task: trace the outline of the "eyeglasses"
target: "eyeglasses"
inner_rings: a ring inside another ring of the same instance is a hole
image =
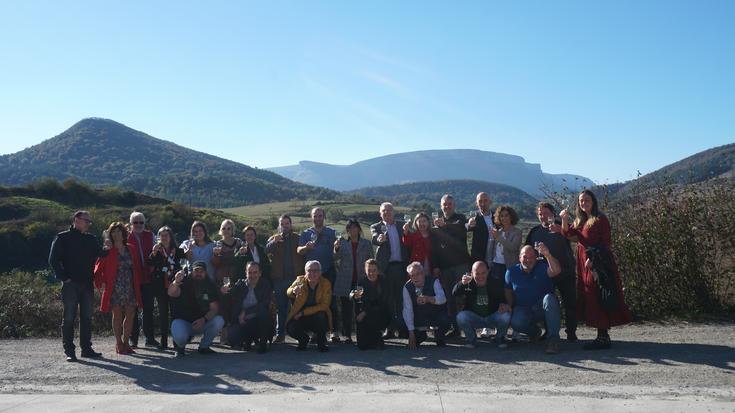
[[[141,221],[134,221],[133,224],[136,225],[142,225],[146,223],[142,221]]]
[[[87,223],[88,224],[92,224],[92,220],[88,218],[82,217],[77,217],[77,219],[81,220]]]

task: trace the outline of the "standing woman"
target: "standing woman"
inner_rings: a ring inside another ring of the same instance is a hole
[[[229,277],[234,285],[234,277],[239,277],[244,274],[244,268],[236,268],[234,259],[235,253],[242,247],[242,241],[238,238],[234,237],[235,231],[235,224],[231,219],[226,219],[222,221],[219,231],[221,239],[216,242],[213,251],[213,261],[216,271],[216,281],[218,286],[222,286],[224,277]]]
[[[373,251],[371,242],[361,236],[363,232],[358,221],[354,218],[350,218],[346,225],[346,231],[349,239],[339,238],[334,242],[334,252],[335,264],[337,271],[333,291],[333,299],[339,296],[340,303],[342,336],[346,344],[352,343],[353,306],[349,296],[351,290],[366,276],[365,269],[365,262],[373,258]],[[337,330],[335,327],[335,335]]]
[[[128,342],[133,326],[133,320],[136,315],[136,308],[142,305],[141,287],[142,265],[137,247],[127,244],[128,232],[123,222],[113,222],[107,229],[108,235],[112,241],[113,246],[107,256],[98,259],[95,266],[94,277],[97,288],[103,287],[100,311],[105,312],[112,311],[112,318],[113,330],[116,341],[116,353],[121,354],[130,354],[134,353]]]
[[[584,344],[584,349],[593,350],[610,348],[611,344],[609,333],[609,327],[621,325],[631,322],[631,315],[624,301],[622,284],[612,249],[611,240],[611,227],[608,219],[599,209],[597,198],[591,190],[584,190],[578,196],[578,200],[575,211],[576,219],[570,226],[568,211],[563,209],[560,214],[562,220],[561,229],[563,234],[569,239],[577,242],[577,315],[579,320],[584,320],[586,324],[597,329],[597,336],[595,340]],[[586,248],[597,248],[606,254],[615,278],[617,305],[615,311],[608,311],[603,309],[599,301],[599,290],[596,275],[592,270],[592,262],[587,256]]]
[[[264,247],[257,243],[257,232],[255,228],[251,226],[246,226],[243,230],[244,241],[240,248],[235,252],[235,261],[236,273],[232,282],[233,286],[235,281],[246,277],[246,266],[248,262],[255,262],[259,264],[261,277],[266,279],[270,282],[270,261]]]
[[[175,274],[181,269],[180,260],[187,257],[182,249],[177,247],[173,231],[169,226],[163,226],[158,231],[159,242],[155,244],[149,257],[149,262],[153,266],[152,285],[154,293],[159,305],[159,327],[161,331],[161,339],[159,348],[165,351],[168,347],[169,317],[169,298],[167,292],[168,286],[173,280]]]
[[[508,205],[501,205],[496,210],[494,216],[494,227],[490,229],[490,237],[488,243],[488,260],[493,264],[490,268],[490,281],[494,283],[504,282],[506,269],[511,267],[519,263],[519,257],[522,240],[522,231],[515,226],[519,220],[518,215],[514,209]]]
[[[413,222],[414,232],[412,232],[410,222],[406,222],[403,227],[403,236],[400,241],[410,250],[410,257],[409,262],[420,262],[429,274],[434,272],[431,263],[431,238],[429,217],[426,213],[422,212],[416,215]]]
[[[384,347],[382,332],[387,327],[390,322],[391,318],[389,306],[383,291],[379,278],[380,273],[377,261],[374,259],[370,259],[365,262],[364,268],[367,275],[358,282],[358,288],[351,293],[351,297],[355,302],[355,310],[357,329],[357,345],[360,350],[376,348],[381,349]]]
[[[210,238],[205,224],[200,221],[194,221],[191,227],[190,235],[190,239],[183,242],[180,246],[184,251],[190,267],[194,262],[203,261],[206,266],[207,277],[211,282],[216,283],[216,272],[212,261],[214,244]]]

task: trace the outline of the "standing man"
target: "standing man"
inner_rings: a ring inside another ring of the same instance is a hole
[[[135,211],[130,214],[130,231],[128,237],[127,243],[138,250],[141,261],[142,274],[141,279],[141,294],[143,302],[142,321],[143,331],[146,338],[145,347],[159,347],[160,343],[155,340],[153,320],[154,301],[155,293],[152,283],[152,274],[154,269],[147,258],[149,257],[156,242],[156,238],[152,231],[145,229],[146,218],[142,212]],[[137,347],[140,330],[140,321],[137,313],[134,322],[130,342],[131,347]],[[161,331],[169,326],[160,326]],[[162,303],[159,300],[159,309]]]
[[[569,240],[561,234],[559,225],[555,221],[555,211],[553,206],[546,202],[540,202],[537,208],[537,214],[540,224],[530,230],[525,241],[525,245],[534,246],[537,242],[541,242],[547,246],[551,253],[560,262],[561,273],[552,279],[553,283],[560,293],[565,313],[566,335],[569,342],[577,342],[576,330],[577,326],[576,309],[576,287],[575,260],[571,248]]]
[[[303,257],[296,252],[299,245],[299,236],[292,231],[292,221],[289,215],[279,216],[279,224],[278,233],[269,238],[264,251],[271,257],[271,271],[270,276],[273,286],[277,307],[277,322],[275,343],[284,342],[286,330],[286,319],[289,309],[289,300],[287,296],[287,290],[303,267]]]
[[[434,276],[440,280],[448,299],[447,308],[452,328],[448,336],[458,336],[460,331],[456,323],[457,306],[455,297],[451,293],[453,287],[465,273],[469,271],[470,258],[467,250],[466,219],[464,215],[455,212],[455,201],[451,195],[445,194],[441,199],[440,206],[443,214],[433,222],[436,228],[432,236],[432,262],[434,266]]]
[[[406,281],[405,263],[409,255],[408,249],[402,244],[401,239],[403,235],[403,221],[395,221],[394,216],[394,209],[392,204],[388,202],[381,203],[379,211],[382,220],[371,225],[372,243],[377,246],[376,258],[380,271],[383,275],[382,282],[391,315],[391,322],[382,339],[389,339],[395,337],[395,332],[402,309],[402,295],[401,290]]]
[[[472,216],[468,217],[467,227],[468,231],[472,231],[471,258],[471,262],[482,261],[487,263],[489,268],[492,263],[487,261],[489,256],[488,247],[490,236],[490,229],[494,227],[493,218],[493,214],[490,208],[492,201],[488,194],[484,192],[479,192],[476,197],[476,204],[479,210]]]
[[[318,261],[321,266],[321,275],[329,281],[332,291],[336,278],[336,271],[334,265],[334,252],[333,250],[336,237],[335,231],[331,228],[324,226],[326,215],[325,211],[319,207],[314,207],[311,212],[313,226],[303,231],[300,236],[299,241],[298,254],[304,257],[306,261]],[[335,297],[331,297],[330,309],[332,314],[336,314],[337,308]],[[332,334],[332,342],[339,342],[339,335],[333,331]]]
[[[100,357],[101,353],[93,351],[91,340],[91,321],[94,298],[93,291],[93,270],[96,259],[106,255],[111,245],[110,240],[105,240],[105,249],[101,248],[96,237],[88,232],[92,222],[88,211],[77,211],[73,216],[73,222],[68,230],[57,234],[51,245],[49,263],[55,274],[56,279],[62,282],[63,319],[62,328],[63,346],[67,362],[77,362],[74,341],[74,324],[78,311],[80,318],[80,344],[82,357],[93,358]]]

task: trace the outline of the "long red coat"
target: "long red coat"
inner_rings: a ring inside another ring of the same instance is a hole
[[[625,304],[620,276],[615,261],[611,243],[611,229],[609,221],[606,216],[601,215],[593,225],[588,228],[583,224],[581,230],[573,227],[562,231],[565,236],[578,239],[576,264],[577,276],[577,315],[579,320],[584,321],[588,326],[605,329],[610,327],[629,323],[632,318],[629,310]],[[599,304],[599,289],[590,269],[586,268],[585,264],[587,257],[585,249],[589,247],[603,247],[613,255],[612,265],[615,275],[619,305],[617,310],[613,312],[608,312],[602,309]]]
[[[102,293],[100,311],[107,312],[110,310],[110,303],[117,275],[118,265],[118,253],[117,248],[112,248],[105,257],[99,258],[95,264],[94,279],[96,286],[99,290],[104,282],[104,289]],[[140,287],[142,275],[142,266],[137,246],[128,244],[127,248],[132,260],[133,268],[133,286],[138,307],[142,307],[143,305]]]

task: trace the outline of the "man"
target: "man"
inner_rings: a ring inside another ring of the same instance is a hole
[[[202,261],[193,262],[191,276],[185,276],[184,272],[180,271],[175,275],[175,279],[168,288],[168,294],[172,299],[174,319],[171,326],[171,331],[176,349],[176,357],[183,357],[185,353],[185,346],[194,335],[202,335],[198,350],[200,354],[212,354],[216,352],[210,348],[214,338],[220,333],[224,325],[224,318],[218,314],[219,310],[219,295],[216,287],[207,275],[206,263]]]
[[[160,347],[160,343],[156,341],[154,333],[153,317],[154,303],[156,296],[152,281],[153,266],[149,264],[148,259],[156,242],[156,236],[150,231],[145,228],[146,219],[143,213],[134,210],[129,217],[130,227],[127,243],[137,248],[140,256],[142,272],[141,277],[141,294],[143,302],[143,318],[142,322],[144,334],[146,338],[145,347]],[[137,347],[140,330],[140,320],[136,313],[130,340],[131,347]],[[162,331],[162,335],[166,335],[163,331],[168,326],[159,326]],[[157,301],[160,309],[162,299]]]
[[[294,301],[288,315],[287,328],[289,335],[298,341],[298,351],[306,350],[309,339],[308,332],[313,332],[316,337],[319,352],[325,352],[329,350],[326,344],[326,333],[331,327],[331,316],[330,305],[332,298],[332,290],[331,285],[326,278],[322,276],[321,265],[319,261],[313,260],[305,263],[305,270],[306,274],[298,277],[288,290],[288,296]]]
[[[381,280],[391,314],[391,323],[383,336],[383,340],[395,337],[395,328],[399,323],[398,318],[402,310],[402,296],[401,291],[406,279],[404,267],[409,255],[408,249],[401,243],[404,221],[396,221],[394,217],[394,209],[392,204],[388,202],[383,202],[378,210],[382,220],[371,225],[372,244],[377,246],[376,258],[380,271],[383,275]]]
[[[100,357],[102,354],[93,350],[91,340],[91,327],[92,309],[94,301],[93,288],[93,270],[96,259],[106,255],[111,245],[110,241],[106,240],[104,249],[100,248],[97,238],[88,232],[92,222],[88,211],[77,211],[73,216],[73,222],[69,229],[56,235],[52,243],[49,256],[49,264],[52,268],[58,281],[63,282],[61,291],[63,306],[62,340],[67,362],[77,362],[74,340],[74,324],[78,311],[80,318],[80,344],[82,357],[93,358]]]
[[[490,208],[492,201],[487,193],[481,192],[476,195],[476,204],[479,210],[472,216],[468,217],[467,229],[472,231],[471,258],[471,262],[481,261],[485,261],[489,267],[492,263],[487,263],[489,254],[488,249],[488,242],[490,238],[490,229],[494,227],[493,218],[493,214]]]
[[[443,214],[433,222],[436,228],[432,233],[432,262],[434,266],[434,276],[440,279],[446,295],[448,295],[448,311],[453,328],[449,335],[458,337],[459,333],[455,318],[457,310],[456,301],[451,292],[453,286],[458,282],[459,278],[469,270],[470,257],[467,251],[466,218],[461,214],[455,213],[455,201],[451,195],[445,194],[441,199],[440,206]]]
[[[536,211],[540,224],[530,230],[525,241],[525,245],[534,246],[536,242],[542,242],[548,247],[552,255],[558,259],[561,269],[561,273],[552,279],[561,296],[562,304],[565,311],[565,320],[567,341],[572,342],[577,341],[576,330],[577,326],[576,309],[576,281],[575,260],[571,248],[569,240],[560,233],[561,228],[555,221],[555,209],[550,203],[540,202]]]
[[[535,324],[539,321],[545,321],[547,332],[547,341],[546,354],[554,354],[558,352],[559,346],[560,312],[559,304],[554,292],[554,286],[551,279],[559,275],[561,270],[558,260],[552,256],[548,248],[542,243],[536,246],[546,260],[538,261],[536,251],[532,246],[523,246],[519,255],[520,263],[508,269],[505,276],[505,290],[506,302],[512,307],[511,325],[513,330],[528,334],[532,341],[536,341],[540,335],[540,330]]]
[[[405,285],[402,292],[403,298],[403,308],[402,315],[403,324],[402,329],[407,329],[409,338],[408,349],[416,349],[427,337],[427,330],[431,327],[439,327],[434,336],[438,347],[445,347],[445,336],[449,322],[446,307],[447,300],[440,282],[432,277],[426,277],[422,265],[418,262],[413,262],[405,269],[411,278]]]
[[[477,328],[497,328],[495,340],[499,348],[506,348],[505,337],[511,319],[510,308],[505,302],[503,283],[494,283],[488,282],[488,267],[485,261],[477,260],[472,267],[472,274],[463,276],[460,282],[455,285],[452,292],[455,297],[466,297],[466,304],[464,310],[458,313],[457,318],[458,325],[464,332],[467,341],[466,348],[476,348],[477,340],[475,332]]]
[[[322,274],[330,283],[333,287],[336,277],[336,270],[334,266],[334,244],[336,240],[336,236],[335,231],[331,228],[323,226],[327,215],[321,207],[314,207],[311,212],[312,222],[313,226],[303,231],[300,236],[297,252],[301,255],[308,261],[314,260],[320,262]],[[336,299],[332,297],[330,307],[332,314],[336,314],[337,310]],[[340,341],[338,333],[333,331],[332,334],[332,341],[336,343]]]
[[[230,323],[227,336],[232,348],[250,350],[252,341],[256,343],[258,353],[265,353],[267,349],[267,342],[272,338],[273,326],[270,309],[272,293],[272,288],[267,279],[261,278],[261,267],[259,263],[251,261],[246,264],[246,279],[238,281],[234,287],[223,286],[223,290],[229,290],[226,294],[231,300],[229,319]]]
[[[275,343],[285,342],[286,320],[290,303],[286,293],[288,288],[293,282],[303,266],[303,257],[296,252],[299,245],[299,235],[292,232],[292,222],[291,217],[285,214],[279,217],[279,226],[278,233],[270,238],[266,244],[265,251],[271,258],[271,272],[270,276],[275,294],[277,309],[277,322]]]

